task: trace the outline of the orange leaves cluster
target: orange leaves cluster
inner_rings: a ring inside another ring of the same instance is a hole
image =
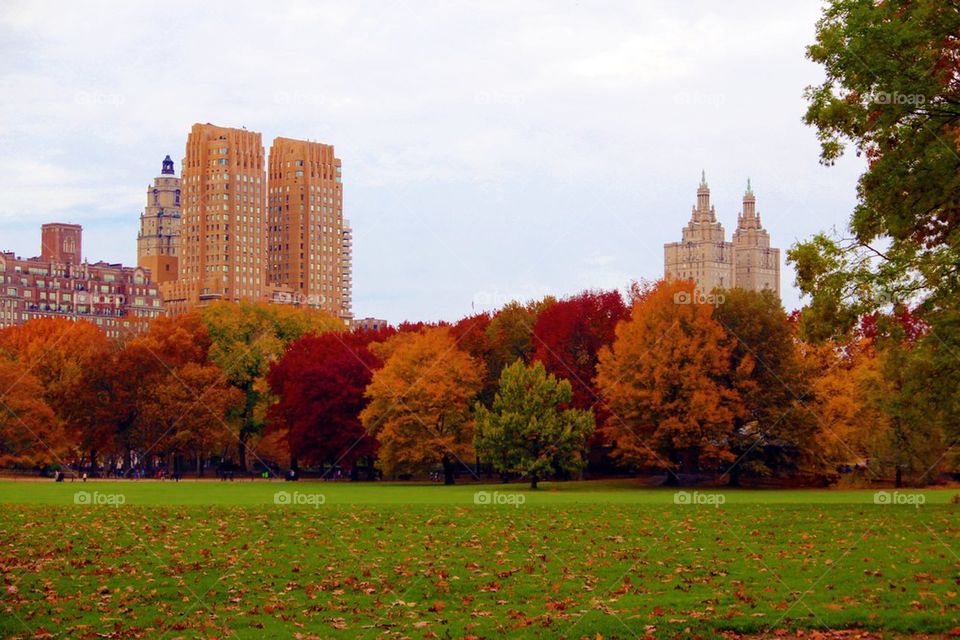
[[[736,418],[745,414],[741,391],[733,380],[745,377],[754,366],[750,360],[733,363],[735,341],[714,318],[712,305],[690,303],[692,284],[685,282],[662,282],[640,295],[634,305],[632,318],[618,325],[613,347],[602,349],[599,358],[597,382],[612,413],[607,427],[622,459],[635,465],[674,468],[679,464],[685,451],[702,461],[730,460],[732,456],[722,445]]]
[[[472,454],[473,426],[469,409],[481,386],[484,367],[459,348],[447,327],[425,329],[416,333],[400,333],[383,343],[371,345],[371,351],[385,362],[383,368],[375,372],[365,394],[370,402],[361,414],[362,423],[369,433],[376,435],[380,445],[380,457],[387,473],[419,469],[428,465],[443,464],[449,480],[451,467],[461,460],[469,460]]]

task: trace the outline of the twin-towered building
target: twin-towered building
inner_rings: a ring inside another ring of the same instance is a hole
[[[710,191],[703,173],[697,193],[697,204],[693,207],[691,219],[682,232],[682,241],[664,245],[665,278],[695,281],[698,293],[709,294],[712,290],[737,288],[758,291],[769,290],[780,297],[780,249],[770,247],[769,233],[762,227],[759,213],[756,209],[756,199],[748,180],[736,229],[731,242],[726,240],[724,228],[717,219],[715,208],[710,202]]]
[[[177,179],[169,156],[164,160],[161,174],[149,188],[138,240],[138,264],[153,271],[170,313],[182,313],[216,300],[292,303],[324,310],[349,322],[352,317],[352,239],[349,223],[343,217],[342,169],[331,145],[279,137],[273,141],[267,162],[260,133],[208,124],[194,124],[187,140],[181,178]]]

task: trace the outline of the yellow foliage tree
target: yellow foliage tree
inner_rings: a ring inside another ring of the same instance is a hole
[[[727,445],[736,418],[744,416],[745,410],[736,382],[748,373],[753,362],[733,362],[735,341],[712,316],[713,305],[699,303],[693,292],[693,282],[663,281],[638,292],[630,319],[619,324],[613,345],[600,351],[597,382],[611,414],[608,425],[617,456],[627,463],[640,467],[656,467],[667,470],[667,484],[677,484],[676,472],[689,473],[697,471],[702,463],[713,466],[735,460]]]
[[[473,427],[470,408],[480,389],[485,367],[458,348],[447,327],[425,329],[420,333],[400,333],[383,343],[371,345],[371,350],[385,363],[382,369],[375,372],[365,394],[370,402],[360,415],[366,431],[378,439],[381,462],[388,473],[419,470],[438,463],[442,465],[446,484],[453,484],[456,465],[473,456]]]

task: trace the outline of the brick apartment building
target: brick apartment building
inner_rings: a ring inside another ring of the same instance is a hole
[[[82,228],[78,225],[51,223],[42,226],[42,248],[40,257],[26,259],[15,256],[12,252],[0,252],[0,327],[18,326],[31,319],[46,317],[59,317],[74,320],[86,320],[101,328],[108,337],[117,338],[144,330],[152,319],[164,313],[163,302],[148,270],[141,267],[126,267],[121,264],[81,262]]]

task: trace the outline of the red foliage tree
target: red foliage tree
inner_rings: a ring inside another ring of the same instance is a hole
[[[469,353],[476,361],[486,364],[486,373],[483,379],[480,395],[480,401],[487,406],[492,402],[499,384],[499,376],[493,374],[495,367],[492,361],[494,346],[488,332],[491,321],[491,314],[483,312],[464,317],[449,328],[458,348]]]
[[[570,381],[573,392],[571,405],[579,409],[595,409],[597,413],[597,424],[605,424],[607,416],[594,381],[600,348],[613,343],[617,323],[629,316],[629,310],[620,293],[615,291],[586,291],[548,306],[539,315],[534,331],[534,350],[533,359],[541,361],[549,373]]]
[[[385,340],[396,331],[389,329],[379,331],[359,330],[348,333],[329,333],[305,336],[292,344],[284,357],[272,365],[267,377],[271,390],[280,399],[269,410],[267,433],[286,430],[292,468],[300,461],[316,464],[335,464],[352,469],[358,460],[375,453],[377,444],[374,437],[367,435],[358,416],[366,404],[364,392],[371,379],[373,370],[383,365],[368,349],[368,344]]]

